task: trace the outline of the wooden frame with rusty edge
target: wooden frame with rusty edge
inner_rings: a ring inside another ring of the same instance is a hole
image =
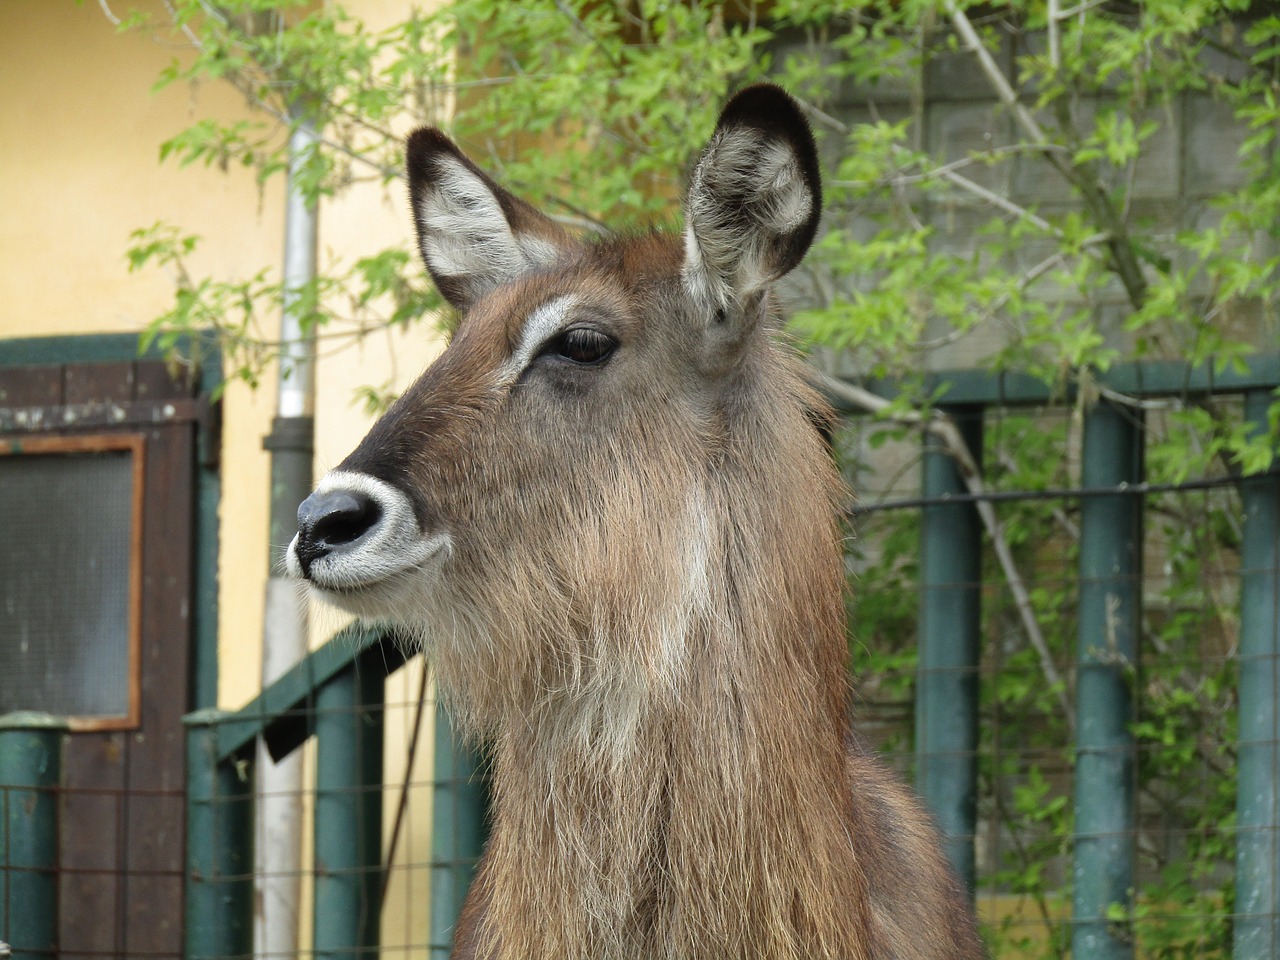
[[[103,453],[125,451],[131,454],[132,482],[128,600],[128,707],[126,713],[119,715],[70,716],[65,718],[73,732],[131,730],[141,727],[141,681],[143,556],[143,537],[145,478],[145,436],[141,433],[103,433],[91,435],[49,435],[0,438],[0,456]]]

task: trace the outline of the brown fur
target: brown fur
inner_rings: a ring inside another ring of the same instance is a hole
[[[917,805],[872,761],[847,747],[843,565],[836,524],[843,488],[807,412],[826,411],[790,351],[762,328],[728,390],[710,393],[681,368],[679,337],[646,328],[648,361],[613,388],[618,410],[587,403],[560,405],[554,429],[529,442],[525,404],[496,403],[483,378],[498,362],[515,307],[571,288],[636,327],[661,322],[634,314],[623,269],[639,249],[672,272],[659,286],[674,296],[676,243],[647,237],[624,249],[598,248],[560,272],[516,282],[467,319],[445,358],[416,385],[380,434],[394,429],[411,455],[408,481],[424,500],[424,513],[472,534],[456,546],[456,572],[426,609],[416,612],[445,697],[472,731],[492,741],[496,808],[493,834],[455,955],[491,958],[836,958],[976,956],[972,921]],[[707,560],[705,604],[689,609],[690,538],[701,539]],[[678,663],[664,649],[663,630],[678,631]],[[691,502],[705,507],[705,529],[690,529]]]
[[[658,233],[587,246],[559,237],[551,258],[502,275],[471,278],[458,269],[462,254],[431,270],[451,279],[466,313],[450,348],[373,430],[340,469],[378,478],[408,494],[424,535],[442,529],[452,537],[447,563],[428,579],[378,585],[387,613],[420,631],[444,697],[466,730],[488,741],[493,756],[494,815],[491,839],[458,928],[454,957],[484,960],[782,960],[980,957],[973,918],[918,804],[850,739],[840,515],[844,490],[815,424],[832,416],[791,349],[780,341],[763,272],[785,273],[803,253],[816,223],[816,205],[782,247],[799,250],[776,264],[762,239],[746,267],[702,284],[734,295],[716,313],[691,293],[681,238]],[[535,360],[512,382],[502,379],[531,311],[570,294],[577,316],[616,337],[618,352],[598,368]],[[735,131],[759,121],[760,133],[804,153],[803,134],[764,89],[763,105],[736,101]],[[430,203],[432,160],[418,156],[415,204]],[[714,225],[722,234],[758,212],[730,205]],[[707,263],[735,265],[722,237]],[[817,189],[811,142],[800,166]],[[527,213],[487,179],[504,209]],[[420,206],[420,230],[429,230],[434,208]],[[421,150],[444,150],[436,134]]]

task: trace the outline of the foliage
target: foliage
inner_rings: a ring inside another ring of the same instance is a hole
[[[646,225],[669,209],[726,93],[752,79],[778,77],[803,99],[821,143],[828,179],[824,233],[793,287],[796,329],[843,376],[896,377],[901,393],[862,422],[843,447],[868,463],[894,454],[908,472],[935,398],[921,372],[971,364],[1038,377],[1075,408],[1065,417],[1034,410],[1007,414],[986,435],[987,484],[1001,491],[1070,488],[1079,480],[1080,412],[1100,398],[1096,378],[1124,360],[1170,360],[1238,370],[1274,335],[1280,209],[1280,18],[1240,0],[1170,0],[1072,5],[1018,0],[980,7],[951,0],[626,1],[458,0],[376,32],[331,3],[171,0],[159,20],[133,14],[123,28],[156,31],[187,46],[157,84],[231,82],[247,97],[251,120],[200,119],[161,146],[162,161],[249,168],[264,182],[286,171],[288,131],[306,118],[322,133],[294,181],[320,203],[362,180],[394,185],[401,160],[400,135],[413,122],[442,125],[492,172],[565,223],[588,232]],[[1219,956],[1230,950],[1233,772],[1234,571],[1239,568],[1239,499],[1226,486],[1196,493],[1174,491],[1151,501],[1142,647],[1149,653],[1137,675],[1142,890],[1113,917],[1148,957]],[[1075,637],[1076,501],[1002,501],[993,530],[1008,552],[987,557],[987,661],[983,677],[982,814],[992,838],[983,883],[1026,907],[990,925],[993,954],[1065,957],[1069,898],[1069,684]],[[868,515],[849,556],[861,588],[853,653],[865,696],[908,724],[914,657],[916,513],[907,509]],[[186,266],[198,239],[160,223],[134,234],[132,267],[166,266],[176,276],[176,303],[151,329],[157,337],[208,325],[220,330],[245,378],[256,381],[273,355],[264,319],[278,314],[286,292],[267,270],[249,279],[192,277]],[[1105,394],[1147,418],[1149,480],[1169,484],[1269,469],[1280,428],[1277,403],[1263,428],[1244,423],[1238,403],[1185,395],[1151,401]],[[408,250],[386,249],[350,266],[330,265],[300,299],[305,328],[339,339],[430,316],[439,305]],[[1040,637],[1031,637],[1013,589],[1021,582]],[[383,388],[363,388],[364,402],[385,403]],[[900,497],[911,482],[891,482],[882,496]]]

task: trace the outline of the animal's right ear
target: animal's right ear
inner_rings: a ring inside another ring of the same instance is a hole
[[[421,254],[438,289],[448,302],[464,314],[487,292],[523,273],[550,265],[573,243],[568,234],[546,216],[501,187],[477,168],[447,136],[433,128],[420,128],[407,140],[406,159],[411,201]]]

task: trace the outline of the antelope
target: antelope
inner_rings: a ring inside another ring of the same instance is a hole
[[[491,179],[435,128],[418,129],[406,143],[409,191],[421,254],[438,290],[461,316],[449,346],[301,505],[287,566],[322,598],[364,618],[390,620],[422,645],[461,728],[490,745],[494,803],[491,834],[456,929],[454,957],[484,960],[783,960],[982,957],[973,915],[920,805],[851,735],[840,516],[844,492],[820,429],[834,417],[781,332],[773,284],[798,265],[814,238],[822,205],[814,139],[798,105],[778,87],[758,84],[729,100],[690,177],[683,230],[583,241]]]

